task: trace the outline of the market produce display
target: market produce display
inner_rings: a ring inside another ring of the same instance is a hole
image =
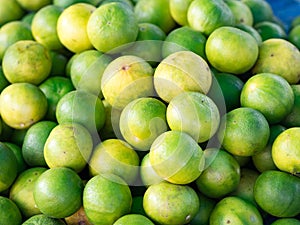
[[[211,225],[300,225],[300,14],[292,14],[284,20],[270,1],[261,0],[12,0],[0,0],[0,225]]]

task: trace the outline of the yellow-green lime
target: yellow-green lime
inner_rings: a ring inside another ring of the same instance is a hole
[[[294,218],[279,218],[281,219],[277,219],[272,223],[270,224],[272,225],[300,225],[300,221],[298,219]]]
[[[92,224],[104,225],[108,224],[112,224],[120,217],[129,213],[131,208],[132,202],[132,197],[131,192],[129,187],[124,180],[117,176],[112,174],[100,174],[88,180],[84,189],[83,196],[83,206],[87,216],[89,220]]]
[[[262,38],[263,41],[273,38],[278,38],[287,39],[287,35],[284,29],[279,25],[274,22],[267,21],[263,21],[254,25],[254,27],[258,32]]]
[[[53,218],[63,218],[71,215],[77,211],[81,207],[82,203],[82,194],[84,186],[82,180],[76,172],[71,169],[64,167],[55,168],[49,169],[42,173],[35,182],[33,193],[34,199],[37,206],[43,214]]]
[[[67,167],[72,169],[77,172],[82,171],[87,164],[93,149],[93,141],[91,135],[85,127],[77,123],[64,123],[58,125],[52,129],[50,133],[45,142],[43,150],[45,160],[49,168],[63,167]]]
[[[2,196],[0,196],[0,220],[1,224],[10,225],[21,225],[22,221],[22,217],[21,213],[19,209],[13,201],[6,197]]]
[[[256,40],[258,45],[260,45],[262,43],[262,39],[260,35],[256,29],[252,26],[250,26],[245,24],[239,23],[241,24],[237,24],[234,26],[248,33],[252,36],[253,36],[255,40]]]
[[[59,50],[63,48],[63,46],[58,37],[57,32],[57,21],[63,10],[57,6],[53,5],[49,5],[44,7],[37,11],[33,18],[31,25],[32,34],[35,40],[51,50]]]
[[[145,186],[149,186],[153,184],[156,184],[164,180],[163,179],[163,178],[158,175],[155,171],[151,165],[150,160],[149,153],[147,153],[142,159],[140,169],[140,173],[141,179],[143,183]]]
[[[169,102],[176,96],[181,93],[185,91],[196,91],[205,94],[209,91],[212,81],[212,74],[210,69],[206,61],[200,56],[190,51],[178,51],[170,55],[162,60],[157,67],[154,73],[154,86],[157,93],[160,98],[165,101]]]
[[[170,12],[172,17],[176,22],[177,23],[182,26],[188,26],[187,16],[187,12],[190,5],[193,0],[170,0],[169,2]]]
[[[76,53],[84,51],[93,48],[93,47],[87,33],[87,25],[90,17],[92,13],[96,10],[95,6],[88,3],[78,3],[71,5],[63,10],[63,11],[58,18],[57,23],[57,34],[60,41],[64,46],[72,52]]]
[[[176,224],[181,225],[189,223],[193,219],[197,213],[199,209],[200,204],[198,196],[194,189],[187,185],[182,185],[174,184],[164,181],[157,184],[150,185],[146,191],[143,198],[143,206],[148,217],[156,223],[161,224]]]
[[[139,159],[138,155],[135,151],[129,144],[124,141],[117,139],[106,139],[105,141],[101,142],[93,149],[93,153],[88,164],[89,166],[89,171],[92,176],[96,176],[96,175],[104,173],[109,173],[114,174],[120,177],[128,184],[132,185],[137,178],[138,173],[139,169]]]
[[[250,9],[252,13],[253,17],[253,25],[263,21],[271,21],[274,15],[273,12],[272,8],[269,2],[264,0],[242,0],[242,2],[246,4]]]
[[[241,1],[229,0],[225,0],[226,5],[229,7],[232,12],[234,17],[235,17],[235,24],[238,24],[242,23],[251,26],[253,25],[253,16],[251,11],[249,7],[245,3]]]
[[[28,11],[37,11],[47,5],[49,5],[53,2],[50,0],[16,0],[21,6],[24,9]]]
[[[0,26],[1,26],[8,22],[21,19],[22,17],[25,13],[25,11],[16,0],[11,0],[9,1],[5,0],[1,0],[0,3],[1,7],[0,8]]]
[[[291,85],[292,91],[293,89],[294,97],[294,102],[293,107],[291,111],[280,123],[285,126],[288,127],[299,127],[300,125],[300,121],[297,115],[299,114],[300,106],[300,85],[294,84],[296,85]]]
[[[2,66],[4,74],[7,79],[10,83],[24,82],[31,83],[35,85],[38,85],[48,77],[50,73],[52,64],[51,57],[48,49],[43,45],[35,41],[31,40],[20,40],[9,46],[6,51],[3,57]]]
[[[300,24],[296,26],[291,29],[288,34],[288,40],[293,44],[299,49],[300,49],[300,37],[299,39],[300,33]]]
[[[17,178],[14,183],[11,187],[9,193],[9,198],[16,203],[22,214],[25,218],[28,218],[34,215],[41,214],[41,212],[37,206],[36,205],[33,195],[33,190],[37,180],[40,175],[47,170],[46,168],[42,167],[32,167],[22,172]]]
[[[77,3],[87,3],[91,4],[95,6],[100,5],[98,4],[104,0],[53,0],[53,4],[60,7],[64,9],[68,7]]]
[[[119,2],[126,5],[127,6],[133,10],[134,8],[133,2],[130,0],[100,0],[100,5],[109,4],[107,3],[115,2]]]
[[[6,87],[1,93],[0,101],[1,107],[0,111],[3,121],[8,125],[13,128],[18,129],[25,129],[29,127],[33,124],[41,120],[45,115],[47,111],[48,106],[46,97],[42,91],[36,86],[32,84],[28,83],[14,83]]]
[[[65,225],[65,224],[62,219],[58,219],[49,217],[43,214],[37,214],[39,215],[35,215],[29,218],[21,224],[24,225],[45,225],[43,224],[52,225]]]
[[[145,216],[138,214],[128,214],[121,217],[116,221],[112,224],[115,225],[128,225],[126,224],[135,225],[142,225],[140,224],[147,225],[154,225],[154,223],[149,219]]]

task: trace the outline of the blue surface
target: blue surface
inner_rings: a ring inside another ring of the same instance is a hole
[[[290,26],[292,21],[295,17],[300,15],[300,0],[267,0],[271,6],[275,15],[283,22],[287,30]]]

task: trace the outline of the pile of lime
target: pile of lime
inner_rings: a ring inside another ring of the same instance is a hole
[[[155,225],[226,225],[300,224],[300,16],[295,18],[287,30],[274,13],[270,4],[263,0],[11,0],[0,0],[0,224],[9,225]]]

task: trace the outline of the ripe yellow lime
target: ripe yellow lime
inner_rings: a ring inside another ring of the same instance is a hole
[[[197,91],[205,94],[209,91],[212,81],[212,76],[211,71],[207,63],[203,58],[196,54],[190,51],[179,51],[170,55],[161,61],[157,67],[154,73],[154,86],[157,93],[160,98],[166,102],[170,102],[172,98],[185,91]]]
[[[132,200],[132,196],[129,187],[124,180],[117,176],[112,174],[100,174],[88,180],[84,189],[83,196],[83,206],[87,216],[91,223],[101,225],[113,224],[117,219],[124,215],[129,213],[131,208]]]
[[[166,180],[172,183],[179,184],[187,184],[192,182],[197,179],[202,172],[204,168],[204,157],[202,149],[194,139],[186,133],[181,131],[166,131],[156,138],[151,146],[149,156],[151,165],[157,174]]]
[[[45,46],[35,41],[31,40],[21,40],[9,46],[4,54],[2,63],[4,75],[10,83],[22,82],[26,82],[31,83],[36,85],[40,83],[47,78],[50,73],[51,69],[52,63],[49,51]]]
[[[65,9],[63,11],[58,18],[57,23],[57,34],[60,41],[64,46],[72,52],[76,53],[93,48],[87,33],[87,24],[91,15],[95,11],[96,7],[88,3],[76,3],[78,4],[71,5]]]
[[[57,6],[53,5],[48,5],[37,11],[33,18],[31,25],[32,34],[35,40],[40,43],[47,47],[48,49],[53,50],[59,50],[63,48],[63,46],[60,41],[57,34],[57,30],[56,28],[58,19],[63,10]]]
[[[187,12],[190,5],[193,0],[170,0],[169,3],[170,11],[171,15],[173,18],[179,25],[184,26],[188,26],[187,16]]]
[[[89,171],[92,176],[95,176],[102,173],[111,173],[116,175],[122,178],[127,184],[132,185],[136,179],[138,174],[139,168],[139,159],[138,155],[132,147],[125,142],[121,140],[117,139],[108,139],[98,144],[94,149],[93,153],[90,159],[89,164]]]
[[[17,129],[24,129],[29,128],[33,124],[41,120],[45,115],[47,111],[48,106],[46,97],[40,89],[36,86],[32,84],[28,83],[15,83],[8,86],[2,91],[0,99],[1,108],[0,110],[1,116],[4,122],[11,127]]]
[[[126,141],[136,149],[144,151],[149,151],[150,147],[153,142],[157,137],[168,129],[166,117],[166,107],[164,103],[159,100],[155,98],[147,97],[136,99],[127,104],[123,110],[120,117],[120,130],[123,137]]]
[[[23,8],[28,11],[36,11],[42,8],[47,5],[51,4],[53,2],[50,0],[16,0],[21,6]]]
[[[33,195],[33,190],[36,183],[36,181],[41,174],[47,170],[46,168],[42,167],[32,167],[22,172],[17,178],[14,183],[11,187],[9,193],[9,198],[14,201],[19,208],[22,214],[26,218],[28,218],[34,215],[41,214],[41,211],[37,208]]]
[[[222,72],[237,74],[241,74],[246,72],[252,68],[256,61],[258,57],[259,50],[258,45],[255,39],[248,33],[237,28],[228,26],[224,26],[217,29],[213,31],[207,40],[205,49],[207,58],[210,63],[218,70]]]
[[[6,197],[2,196],[0,196],[0,220],[2,224],[9,225],[21,225],[22,221],[22,217],[21,213],[19,209],[13,201]]]
[[[286,40],[279,38],[273,38],[266,40],[260,45],[259,52],[259,56],[252,70],[252,74],[265,73],[273,73],[281,76],[287,80],[291,84],[296,84],[300,79],[300,53],[296,46]]]
[[[82,171],[86,165],[92,152],[93,147],[93,143],[92,138],[90,134],[86,128],[79,124],[75,123],[63,123],[65,124],[60,124],[53,128],[48,136],[44,145],[44,157],[47,164],[49,168],[62,167],[67,167],[72,169],[77,172]]]
[[[130,102],[137,98],[142,97],[154,96],[153,75],[154,71],[150,64],[143,59],[139,57],[130,55],[125,56],[121,56],[112,61],[106,68],[104,71],[101,82],[101,89],[104,97],[110,105],[114,108],[118,109],[122,109]]]
[[[139,28],[138,27],[138,22],[131,8],[124,4],[119,2],[113,2],[99,6],[96,10],[95,10],[88,21],[87,28],[87,32],[89,39],[94,47],[98,50],[102,52],[108,52],[112,51],[116,52],[120,51],[118,47],[135,41],[137,37]]]
[[[0,8],[0,26],[1,26],[8,22],[21,19],[22,17],[25,13],[25,11],[16,0],[11,0],[9,1],[5,0],[1,0],[0,3],[1,7]]]
[[[143,206],[148,217],[158,224],[186,224],[190,222],[195,216],[199,209],[200,202],[197,194],[189,185],[184,185],[172,184],[164,181],[157,184],[151,185],[146,191],[143,198]]]
[[[34,186],[33,193],[34,199],[37,206],[42,213],[50,217],[57,218],[63,218],[71,215],[77,211],[81,207],[82,203],[82,194],[84,186],[82,180],[76,172],[71,169],[64,167],[55,168],[49,169],[42,173],[38,178]]]
[[[33,37],[30,28],[25,22],[19,21],[11,21],[2,26],[0,30],[0,60],[2,61],[4,53],[9,46],[20,40],[33,40]]]

